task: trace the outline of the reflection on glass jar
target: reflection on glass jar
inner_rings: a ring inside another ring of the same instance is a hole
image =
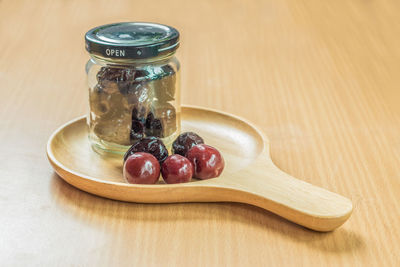
[[[174,28],[162,25],[150,23],[119,23],[97,27],[91,30],[86,35],[86,47],[92,57],[87,64],[86,69],[88,76],[90,113],[88,117],[89,135],[93,148],[97,151],[104,152],[124,153],[129,145],[134,143],[143,137],[152,136],[161,138],[168,147],[180,131],[180,116],[179,63],[174,54],[179,44],[179,34]]]

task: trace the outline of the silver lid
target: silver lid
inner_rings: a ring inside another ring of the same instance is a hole
[[[86,49],[89,53],[102,58],[115,59],[144,59],[153,57],[157,57],[174,53],[179,46],[179,33],[175,28],[161,24],[141,22],[124,22],[105,25],[94,28],[88,31],[85,36],[86,45]]]

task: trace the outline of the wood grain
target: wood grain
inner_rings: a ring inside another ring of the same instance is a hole
[[[400,207],[398,203],[400,191],[400,49],[399,0],[374,1],[294,1],[177,1],[21,1],[1,0],[0,5],[0,136],[2,143],[0,153],[0,260],[3,266],[197,266],[368,266],[397,266],[400,262]],[[182,32],[182,45],[178,52],[182,67],[182,102],[219,109],[242,116],[262,128],[270,138],[272,159],[282,169],[292,175],[350,198],[354,204],[354,213],[345,225],[332,233],[322,234],[309,231],[249,205],[233,204],[133,204],[103,199],[75,189],[55,175],[45,156],[46,141],[54,129],[65,122],[86,112],[87,106],[84,65],[88,57],[84,49],[83,35],[91,27],[111,22],[128,20],[153,21],[173,25]]]

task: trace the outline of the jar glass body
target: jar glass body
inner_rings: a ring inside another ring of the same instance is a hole
[[[89,91],[89,113],[87,119],[89,130],[89,138],[93,149],[98,152],[108,152],[122,154],[134,143],[143,137],[154,136],[162,139],[168,148],[180,132],[180,119],[181,115],[180,100],[180,63],[173,54],[162,58],[154,58],[122,62],[113,62],[92,56],[86,66]]]

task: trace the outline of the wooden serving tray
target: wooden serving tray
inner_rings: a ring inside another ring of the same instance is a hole
[[[274,165],[270,157],[268,140],[263,133],[245,120],[229,114],[199,107],[183,106],[182,111],[182,131],[194,131],[204,138],[205,142],[219,149],[225,160],[225,169],[220,177],[207,180],[194,180],[190,183],[176,184],[163,184],[161,177],[159,184],[151,185],[139,185],[126,183],[122,175],[122,156],[99,155],[93,151],[89,143],[85,117],[80,117],[65,124],[55,131],[48,141],[47,150],[47,155],[50,162],[59,176],[72,185],[80,189],[99,196],[122,201],[149,203],[201,202],[240,202],[255,205],[270,211],[298,224],[317,231],[330,231],[342,225],[349,217],[352,211],[352,204],[350,200],[339,195],[297,179],[283,172]]]

